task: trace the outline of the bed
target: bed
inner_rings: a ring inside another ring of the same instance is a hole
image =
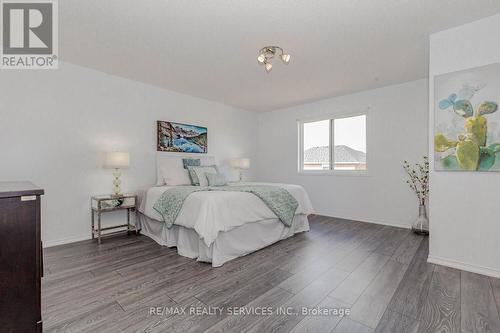
[[[313,213],[312,205],[306,192],[302,186],[287,184],[251,183],[229,183],[228,186],[238,185],[268,185],[277,186],[286,190],[296,199],[298,205],[290,227],[286,226],[260,198],[251,193],[227,191],[206,191],[194,192],[186,198],[178,215],[174,225],[168,228],[161,215],[154,207],[161,195],[167,190],[176,186],[185,186],[186,179],[181,156],[163,156],[159,155],[157,160],[158,180],[157,185],[142,190],[139,194],[139,217],[138,221],[141,232],[163,246],[176,247],[179,255],[211,263],[213,267],[219,267],[228,261],[261,249],[274,243],[292,236],[297,233],[309,231],[308,215]],[[202,165],[216,164],[215,159],[205,155],[202,159]]]

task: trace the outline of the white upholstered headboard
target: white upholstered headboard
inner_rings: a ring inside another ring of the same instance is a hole
[[[158,152],[156,160],[157,170],[157,185],[165,185],[165,177],[171,177],[175,179],[175,185],[190,185],[190,181],[188,171],[184,169],[182,159],[185,158],[200,159],[201,166],[208,165],[217,165],[217,159],[213,156],[202,154],[188,154],[172,153]]]

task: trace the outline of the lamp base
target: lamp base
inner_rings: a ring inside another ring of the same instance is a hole
[[[120,180],[121,174],[119,169],[115,169],[115,171],[113,174],[113,178],[114,191],[113,196],[120,196],[121,194],[121,178]]]

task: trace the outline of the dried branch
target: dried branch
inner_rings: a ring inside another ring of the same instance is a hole
[[[419,204],[425,204],[429,191],[429,185],[428,187],[429,179],[429,164],[428,157],[424,156],[424,164],[416,163],[413,169],[408,162],[409,161],[404,161],[403,166],[409,178],[406,182],[409,186],[416,194]]]

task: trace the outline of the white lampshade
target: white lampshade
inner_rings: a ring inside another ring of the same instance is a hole
[[[283,54],[282,53],[281,58],[284,64],[288,64],[290,62],[290,58],[291,58],[289,54]]]
[[[245,170],[250,168],[250,159],[246,158],[240,158],[238,159],[234,159],[230,161],[230,164],[232,168]]]
[[[266,63],[265,65],[265,69],[267,73],[271,72],[271,71],[273,67],[271,63]]]
[[[104,164],[104,168],[122,169],[127,168],[129,167],[130,159],[129,153],[127,152],[106,152],[105,157]]]

